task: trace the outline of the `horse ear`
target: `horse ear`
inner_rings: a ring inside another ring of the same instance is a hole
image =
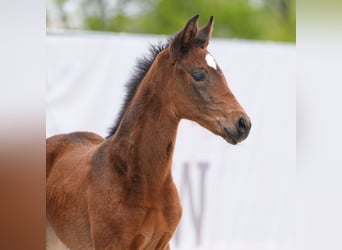
[[[177,55],[182,54],[187,52],[194,43],[196,41],[197,27],[197,21],[199,17],[199,13],[190,19],[182,30],[176,35],[171,44],[171,50],[173,55]]]
[[[211,36],[213,29],[214,20],[213,16],[211,16],[209,21],[208,24],[203,27],[198,31],[197,36],[196,44],[197,44],[203,48],[205,48],[208,46]]]

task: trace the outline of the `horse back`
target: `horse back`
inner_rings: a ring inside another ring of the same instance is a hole
[[[50,137],[46,140],[46,177],[48,177],[53,167],[58,160],[65,154],[75,149],[81,149],[87,150],[87,149],[99,144],[105,140],[102,137],[94,133],[86,132],[75,132],[67,134],[61,134]]]

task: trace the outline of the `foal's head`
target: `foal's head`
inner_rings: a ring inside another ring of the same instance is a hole
[[[169,70],[171,77],[166,86],[167,90],[171,97],[174,112],[177,117],[192,120],[216,134],[221,136],[231,144],[235,144],[243,140],[247,137],[251,127],[251,121],[228,87],[223,73],[212,56],[207,50],[213,27],[213,17],[211,17],[207,25],[198,30],[197,26],[198,14],[189,20],[183,29],[172,40],[164,53],[167,53],[167,57],[171,62]]]

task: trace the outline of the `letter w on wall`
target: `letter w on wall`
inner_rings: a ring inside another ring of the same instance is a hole
[[[204,214],[206,199],[205,195],[206,177],[206,171],[210,165],[206,162],[201,162],[197,164],[197,168],[191,168],[189,163],[185,162],[182,167],[182,176],[181,183],[179,187],[180,197],[181,195],[182,204],[189,204],[190,207],[183,207],[183,211],[186,209],[190,211],[192,224],[195,234],[195,242],[198,247],[201,244],[202,230],[202,225]],[[185,235],[181,233],[182,229],[181,223],[175,234],[174,238],[176,246],[180,246],[182,238],[180,238]],[[191,178],[190,173],[195,171],[199,171],[199,178]],[[199,182],[196,186],[193,182],[197,181]],[[196,191],[194,186],[200,187]],[[195,206],[195,200],[199,202]],[[199,199],[195,199],[195,196],[199,197]],[[188,198],[188,202],[184,201]]]

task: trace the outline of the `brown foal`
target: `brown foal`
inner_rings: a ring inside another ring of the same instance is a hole
[[[223,73],[207,49],[213,26],[213,16],[207,25],[198,30],[197,26],[198,14],[189,20],[183,29],[179,32],[164,46],[152,48],[152,57],[140,62],[138,76],[131,80],[125,103],[116,125],[108,138],[87,132],[78,132],[53,136],[47,139],[46,201],[47,229],[47,249],[61,249],[65,247],[73,250],[100,249],[169,249],[169,242],[180,220],[182,212],[180,201],[172,176],[171,167],[178,125],[181,119],[188,119],[196,122],[232,144],[236,144],[246,138],[251,126],[250,120],[228,87]]]

